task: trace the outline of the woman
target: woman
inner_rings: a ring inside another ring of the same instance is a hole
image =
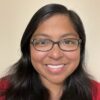
[[[45,6],[38,10],[32,18],[27,27],[23,35],[21,42],[21,49],[22,55],[20,59],[12,68],[12,73],[11,73],[6,77],[2,79],[1,78],[0,87],[0,93],[1,97],[0,100],[100,100],[100,84],[96,82],[91,80],[88,75],[84,70],[84,60],[85,46],[86,38],[84,28],[80,18],[79,17],[74,11],[68,9],[62,5],[58,4],[50,4]]]

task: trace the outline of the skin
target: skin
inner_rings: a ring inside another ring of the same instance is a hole
[[[40,78],[45,86],[50,90],[51,94],[51,98],[55,100],[58,100],[61,94],[62,93],[64,80],[72,74],[76,69],[79,63],[80,59],[80,47],[78,47],[78,49],[74,51],[69,52],[63,51],[57,46],[59,45],[54,45],[54,48],[53,46],[52,50],[45,52],[38,51],[31,45],[30,44],[30,48],[31,60],[32,64],[35,69],[39,74]],[[75,39],[79,38],[79,37],[73,26],[73,25],[68,16],[63,15],[59,14],[57,14],[47,19],[41,23],[39,25],[37,29],[33,35],[31,39],[36,38],[50,39],[54,41],[58,41],[62,39],[69,38],[75,38]],[[49,68],[48,65],[58,66],[60,65],[64,66],[62,68],[56,69]]]

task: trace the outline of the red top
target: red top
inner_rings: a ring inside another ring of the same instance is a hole
[[[94,84],[92,86],[96,88],[96,90],[93,90],[93,98],[92,96],[93,99],[91,100],[100,100],[100,83],[99,83],[95,81],[91,82]],[[0,82],[0,90],[6,90],[9,86],[8,87],[9,83],[7,80],[3,80],[1,81]],[[5,97],[4,96],[0,96],[0,100],[5,100]]]
[[[100,100],[100,83],[99,83],[95,81],[91,82],[93,83],[93,87],[97,88],[95,89],[97,90],[93,90],[93,100]]]

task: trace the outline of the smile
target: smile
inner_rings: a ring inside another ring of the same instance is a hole
[[[64,64],[60,65],[47,65],[47,67],[55,69],[58,69],[64,67]]]
[[[55,74],[62,73],[64,70],[65,64],[56,64],[58,65],[53,64],[49,64],[45,66],[48,66],[45,68],[49,69],[47,70],[53,74]]]

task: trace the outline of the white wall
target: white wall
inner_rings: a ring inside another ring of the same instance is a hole
[[[100,81],[100,41],[100,0],[0,0],[0,76],[4,75],[9,68],[9,66],[10,66],[18,60],[20,56],[20,40],[25,28],[29,21],[32,16],[35,12],[37,10],[42,6],[48,3],[59,3],[63,4],[69,8],[75,10],[80,16],[83,21],[85,27],[87,39],[86,59],[87,68],[89,73],[90,73],[94,76],[96,80]]]

